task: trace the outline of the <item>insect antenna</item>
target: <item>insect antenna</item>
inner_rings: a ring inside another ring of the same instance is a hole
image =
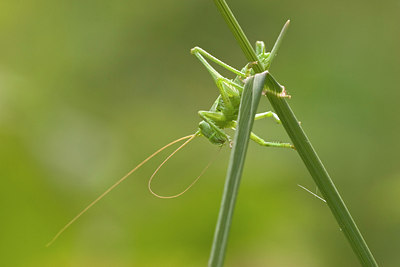
[[[176,198],[182,195],[188,191],[203,175],[215,160],[218,153],[211,159],[194,181],[189,185],[184,190],[177,194],[169,196],[163,196],[158,194],[153,191],[152,186],[152,182],[155,176],[164,164],[173,156],[180,150],[196,137],[198,135],[194,135],[193,137],[188,140],[179,147],[166,158],[158,167],[154,172],[150,178],[148,182],[148,188],[151,193],[152,194],[157,197],[163,199],[169,199]],[[218,151],[218,152],[222,149],[220,148]]]
[[[53,244],[60,235],[67,229],[80,217],[93,206],[111,191],[137,170],[138,169],[148,161],[162,151],[170,146],[183,140],[188,139],[184,144],[188,143],[191,140],[199,134],[197,132],[194,134],[182,137],[171,142],[159,149],[155,152],[149,156],[121,178],[93,201],[86,207],[80,212],[70,221],[62,228],[59,231],[53,238],[50,242],[46,244],[46,248]],[[181,147],[183,146],[182,144]]]

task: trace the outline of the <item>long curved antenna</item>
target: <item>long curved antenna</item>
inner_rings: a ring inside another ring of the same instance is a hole
[[[144,160],[140,163],[134,168],[121,178],[98,197],[79,213],[60,230],[46,246],[47,247],[48,247],[71,225],[89,209],[93,206],[111,191],[138,169],[148,161],[162,151],[172,145],[183,140],[187,139],[192,140],[199,133],[195,132],[197,133],[191,135],[185,136],[171,142],[159,149]],[[187,141],[183,144],[185,144],[189,141]]]
[[[201,177],[207,170],[214,161],[216,156],[215,156],[210,160],[206,166],[192,183],[188,186],[181,192],[177,194],[169,196],[163,196],[156,193],[152,190],[152,186],[151,185],[153,180],[155,176],[163,165],[176,153],[194,139],[195,136],[194,136],[188,140],[174,151],[162,162],[154,172],[150,178],[148,182],[148,188],[151,193],[155,196],[162,199],[169,199],[176,198],[182,195],[188,191]]]

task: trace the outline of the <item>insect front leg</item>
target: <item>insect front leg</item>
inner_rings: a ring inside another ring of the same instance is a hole
[[[273,117],[276,122],[280,124],[281,122],[277,114],[271,111],[267,111],[269,112],[259,113],[255,115],[255,120],[263,119],[264,118]]]
[[[289,143],[273,142],[268,142],[264,140],[252,132],[251,131],[250,138],[250,139],[259,144],[263,146],[270,147],[277,147],[286,148],[290,148],[294,149],[294,147],[293,145]]]
[[[294,149],[294,147],[292,144],[288,143],[274,142],[270,142],[266,141],[252,132],[250,134],[250,139],[257,143],[257,144],[268,147],[275,147],[290,148]],[[237,124],[237,122],[233,122],[233,126],[232,129],[235,130],[236,130]],[[263,116],[265,113],[261,113]],[[256,116],[259,115],[258,113]],[[267,113],[269,112],[265,112]],[[271,113],[273,113],[272,111]]]

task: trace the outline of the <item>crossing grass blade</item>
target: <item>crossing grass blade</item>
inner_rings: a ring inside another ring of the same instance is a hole
[[[378,266],[369,248],[333,182],[305,133],[298,122],[286,99],[276,96],[281,92],[282,88],[268,88],[277,93],[273,94],[267,94],[268,99],[281,120],[283,125],[296,149],[328,205],[338,224],[358,258],[362,266],[374,267]],[[253,62],[258,60],[254,51],[251,45],[225,0],[214,0],[217,7],[239,44],[248,61]],[[259,73],[265,71],[260,64],[256,64],[253,69]],[[225,255],[215,256],[211,255],[211,259],[216,258],[223,258]],[[226,231],[217,228],[217,233]],[[213,267],[216,266],[221,267],[222,263],[219,265],[209,265]],[[230,159],[235,158],[233,154]],[[221,249],[221,253],[226,252]],[[219,228],[222,225],[218,224]]]
[[[219,267],[223,266],[230,228],[242,173],[246,155],[251,130],[253,125],[254,119],[266,78],[267,72],[247,78],[241,98],[241,103],[239,108],[238,125],[235,133],[234,140],[229,162],[225,184],[221,206],[215,232],[209,263],[209,267]]]

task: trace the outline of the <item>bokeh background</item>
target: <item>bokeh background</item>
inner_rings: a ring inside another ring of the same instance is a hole
[[[1,180],[0,266],[172,266],[206,266],[219,207],[229,153],[226,147],[218,154],[215,162],[194,188],[178,199],[160,200],[149,194],[146,187],[148,178],[171,149],[151,161],[94,207],[70,228],[49,249],[44,246],[58,230],[92,200],[148,155],[172,140],[194,132],[199,121],[197,110],[207,110],[219,93],[205,69],[188,51],[196,44],[239,69],[247,62],[212,1],[93,1],[49,0],[27,1],[2,0],[0,7],[0,169]],[[251,41],[264,40],[270,49],[286,19],[291,19],[291,26],[271,70],[292,96],[290,103],[331,175],[381,266],[400,266],[400,164],[399,160],[400,106],[400,1],[318,1],[314,0],[296,1],[232,1],[230,5]],[[315,192],[315,185],[296,152],[283,149],[271,149],[250,144],[230,238],[226,266],[329,266],[360,266],[325,204],[297,186],[299,184]],[[153,186],[160,194],[174,194],[186,188],[219,149],[200,138],[183,150],[162,169]],[[268,140],[289,141],[282,127],[269,120],[256,122],[255,131]],[[272,109],[264,98],[260,104],[260,111]]]

